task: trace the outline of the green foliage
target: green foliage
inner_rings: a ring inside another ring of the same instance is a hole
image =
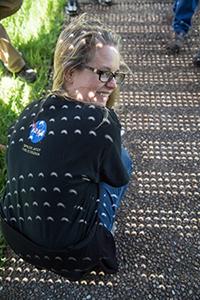
[[[40,0],[34,1],[28,0],[24,0],[21,8],[18,12],[2,21],[3,24],[14,46],[22,53],[23,57],[28,64],[37,71],[38,77],[37,81],[33,84],[29,84],[20,80],[13,75],[8,73],[1,63],[0,68],[0,143],[6,144],[8,127],[13,123],[17,116],[28,103],[36,99],[38,99],[47,92],[47,90],[51,85],[51,81],[49,78],[50,71],[52,66],[54,49],[55,49],[56,41],[61,30],[64,18],[64,7],[66,4],[66,0]],[[3,188],[5,184],[6,171],[5,170],[5,153],[0,151],[0,196],[3,192]],[[3,239],[0,233],[0,258],[2,257],[5,246]]]

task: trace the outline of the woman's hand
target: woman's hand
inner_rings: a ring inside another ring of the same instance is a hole
[[[5,151],[6,147],[5,145],[1,144],[0,145],[0,151]]]

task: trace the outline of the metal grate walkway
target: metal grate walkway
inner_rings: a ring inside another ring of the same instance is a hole
[[[60,299],[65,300],[94,299],[135,299],[139,300],[148,299],[166,299],[181,300],[200,299],[200,70],[193,67],[192,58],[199,46],[199,15],[195,16],[192,29],[183,49],[178,56],[167,56],[164,46],[170,35],[171,30],[165,19],[166,14],[171,8],[171,0],[114,0],[115,4],[110,7],[104,7],[80,0],[82,10],[88,12],[113,27],[123,38],[123,53],[125,60],[133,71],[133,76],[128,76],[122,90],[118,111],[122,124],[125,129],[124,143],[130,151],[134,160],[134,173],[128,191],[118,215],[118,225],[116,235],[116,241],[119,263],[119,272],[115,275],[92,274],[86,279],[79,282],[71,283],[67,280],[44,270],[40,271],[25,263],[11,253],[8,257],[5,266],[1,271],[0,284],[0,299],[19,300],[34,300]]]

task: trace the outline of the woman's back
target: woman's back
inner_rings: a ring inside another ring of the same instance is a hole
[[[109,113],[108,118],[103,122],[103,109],[92,105],[87,105],[74,101],[67,101],[63,98],[52,95],[43,102],[43,100],[31,104],[25,109],[11,133],[8,157],[9,164],[7,189],[4,201],[4,213],[8,221],[17,229],[39,245],[54,249],[61,249],[68,246],[77,244],[93,234],[97,219],[98,187],[100,180],[107,176],[114,185],[124,178],[118,176],[117,169],[117,160],[115,160],[116,171],[110,172],[111,157],[107,156],[110,161],[104,161],[104,153],[107,148],[111,148],[111,155],[117,156],[117,149],[112,147],[119,137],[120,127]]]

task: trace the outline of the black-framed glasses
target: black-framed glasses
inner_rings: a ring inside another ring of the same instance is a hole
[[[122,84],[124,80],[125,76],[125,74],[117,71],[117,72],[114,73],[110,71],[106,70],[100,70],[87,65],[84,65],[85,68],[92,71],[93,72],[99,75],[99,80],[104,83],[106,83],[110,81],[114,78],[115,78],[117,84]]]

